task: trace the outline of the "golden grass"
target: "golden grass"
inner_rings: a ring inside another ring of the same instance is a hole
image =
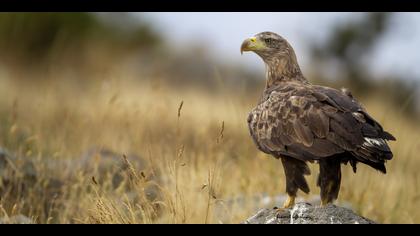
[[[59,79],[37,84],[19,83],[3,75],[0,79],[0,146],[20,157],[33,159],[39,176],[29,192],[16,198],[3,196],[0,201],[0,217],[23,214],[40,223],[238,223],[250,216],[260,205],[253,201],[232,203],[228,200],[240,197],[251,199],[257,195],[267,194],[272,196],[283,193],[285,188],[283,170],[280,162],[258,151],[249,136],[246,121],[247,114],[255,104],[263,87],[256,88],[253,94],[231,90],[222,86],[217,94],[186,88],[171,88],[162,84],[158,86],[148,82],[138,82],[128,74],[116,74],[97,79],[95,83],[81,85],[65,82]],[[348,165],[343,167],[343,181],[338,202],[349,202],[362,215],[382,223],[420,223],[420,176],[417,171],[420,166],[420,126],[404,118],[402,112],[394,112],[395,108],[381,103],[380,97],[362,101],[370,112],[385,128],[396,136],[397,142],[390,143],[396,157],[387,164],[388,174],[384,175],[360,164],[355,176]],[[53,160],[63,160],[78,157],[91,147],[103,147],[121,154],[121,159],[130,166],[126,172],[129,186],[137,192],[138,199],[134,202],[123,189],[110,188],[111,177],[99,177],[97,172],[86,173],[69,168],[51,169],[45,164]],[[159,172],[160,183],[149,182],[122,156],[127,153],[135,153],[148,161],[151,167],[144,173]],[[38,192],[51,177],[64,182],[61,195],[53,199]],[[156,185],[163,195],[153,203],[144,196],[147,185]],[[320,190],[316,187],[317,165],[311,165],[312,174],[308,179],[312,194],[318,194]],[[42,202],[58,202],[47,213]]]

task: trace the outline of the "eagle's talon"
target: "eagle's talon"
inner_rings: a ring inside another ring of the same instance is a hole
[[[280,218],[280,216],[288,211],[288,209],[286,208],[282,208],[284,207],[278,208],[276,206],[275,212],[276,218]]]
[[[329,204],[333,204],[333,202],[328,200],[321,200],[321,202],[319,206],[320,207],[325,207]]]
[[[282,208],[286,209],[291,208],[295,205],[295,196],[291,196],[289,195],[287,199],[284,203]]]
[[[323,201],[322,200],[320,205],[318,206],[321,207],[321,208],[326,206],[328,203]]]

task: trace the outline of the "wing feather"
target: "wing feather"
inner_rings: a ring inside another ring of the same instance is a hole
[[[292,83],[286,83],[276,89],[271,90],[269,94],[265,94],[266,99],[259,104],[251,113],[248,120],[251,134],[259,149],[275,156],[284,155],[292,156],[305,161],[318,159],[347,151],[353,154],[358,160],[366,162],[380,162],[391,157],[389,148],[382,139],[390,140],[395,139],[392,135],[384,131],[380,125],[368,115],[363,107],[351,95],[330,88]],[[372,141],[366,140],[371,137]]]

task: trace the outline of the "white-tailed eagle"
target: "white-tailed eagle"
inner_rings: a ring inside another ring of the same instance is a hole
[[[311,84],[303,75],[299,67],[294,50],[284,38],[272,32],[262,32],[244,41],[241,47],[241,51],[253,51],[262,58],[266,66],[266,84],[263,95],[258,104],[250,113],[247,121],[252,139],[260,150],[281,160],[283,165],[286,178],[286,191],[289,197],[284,204],[285,208],[293,206],[298,189],[308,194],[309,188],[304,176],[311,174],[306,162],[317,162],[320,166],[320,173],[318,179],[318,185],[321,190],[321,201],[323,205],[333,202],[338,196],[341,179],[341,164],[350,163],[356,173],[356,164],[360,162],[370,166],[386,174],[385,162],[394,156],[387,144],[387,140],[396,140],[391,134],[383,130],[381,126],[348,91],[335,89]]]

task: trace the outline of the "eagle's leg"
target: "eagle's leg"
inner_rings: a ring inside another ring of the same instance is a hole
[[[284,203],[283,206],[284,210],[286,208],[290,208],[294,206],[295,202],[295,200],[296,196],[293,196],[288,194],[288,197]]]
[[[297,159],[290,157],[281,157],[286,179],[286,190],[288,197],[283,206],[283,208],[290,208],[294,206],[297,193],[298,189],[301,189],[304,193],[309,193],[309,188],[304,175],[309,175],[310,171],[306,163]]]
[[[321,207],[331,203],[338,198],[340,188],[341,180],[341,161],[339,157],[333,156],[319,161],[320,168],[320,172],[319,174],[317,183],[320,188],[321,196]]]

